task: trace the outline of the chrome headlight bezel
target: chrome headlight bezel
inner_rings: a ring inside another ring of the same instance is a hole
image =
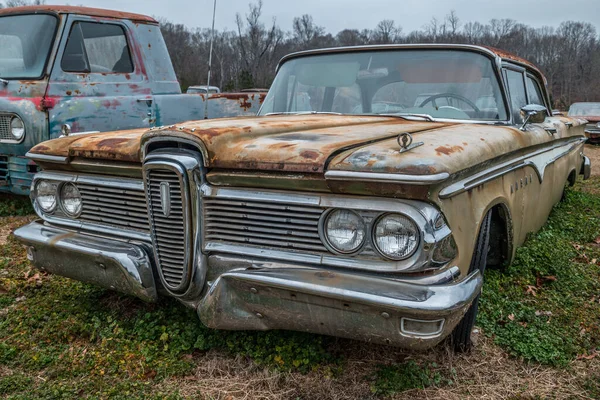
[[[422,230],[414,220],[408,216],[401,213],[391,212],[380,215],[374,222],[371,231],[373,247],[382,257],[394,261],[402,261],[410,258],[417,252],[421,244],[421,240]],[[394,256],[389,254],[382,250],[380,244],[378,243],[377,232],[379,224],[385,219],[394,216],[398,216],[409,223],[415,234],[415,243],[413,248],[403,256]]]
[[[369,228],[361,215],[354,210],[342,208],[332,208],[323,213],[319,224],[319,228],[321,239],[327,249],[335,254],[342,255],[353,255],[358,253],[365,247],[369,233]],[[359,244],[350,250],[344,250],[339,248],[334,244],[332,243],[328,229],[328,223],[332,217],[339,212],[347,212],[357,217],[357,230],[362,230],[362,238]]]
[[[16,142],[20,142],[24,139],[26,132],[26,130],[24,122],[18,115],[15,115],[11,118],[10,123],[10,132],[13,137],[13,138]],[[19,132],[17,133],[19,134],[15,134],[15,131]],[[16,126],[13,125],[18,125]]]
[[[59,200],[59,186],[56,182],[49,180],[43,179],[35,181],[34,189],[32,193],[34,202],[42,213],[51,214],[55,212],[58,206]],[[40,200],[40,187],[43,183],[51,186],[48,196],[50,196],[52,191],[53,193],[54,201],[50,207],[45,207]]]
[[[83,206],[83,199],[81,193],[76,185],[71,182],[65,182],[59,185],[58,192],[58,201],[60,205],[61,210],[69,217],[74,219],[78,218],[81,214]],[[68,206],[65,203],[65,195],[64,191],[69,188],[74,189],[77,194],[79,202],[78,209],[74,211],[70,210]]]

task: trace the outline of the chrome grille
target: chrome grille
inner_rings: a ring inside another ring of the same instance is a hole
[[[273,248],[315,252],[327,252],[320,239],[318,226],[320,218],[324,210],[317,206],[290,205],[264,201],[248,201],[236,199],[209,198],[203,200],[205,236],[206,241],[214,241],[261,246],[266,246]]]
[[[82,196],[82,212],[79,219],[83,221],[99,224],[116,226],[120,228],[137,230],[144,232],[149,232],[149,226],[145,193],[142,187],[140,190],[126,189],[88,184],[77,183],[77,186]]]
[[[15,139],[11,133],[10,124],[11,118],[12,120],[12,115],[8,115],[4,114],[5,115],[0,115],[0,140],[9,140],[14,141]]]
[[[0,186],[3,186],[3,182],[6,182],[8,177],[8,157],[6,156],[0,156]]]
[[[146,174],[150,217],[153,243],[158,270],[167,289],[178,291],[183,289],[189,281],[189,255],[192,251],[187,240],[186,229],[189,229],[187,214],[189,207],[186,199],[185,180],[180,174],[174,170],[161,168],[157,169],[149,168]],[[170,213],[166,217],[163,211],[161,196],[161,184],[168,184],[168,190],[170,197]]]

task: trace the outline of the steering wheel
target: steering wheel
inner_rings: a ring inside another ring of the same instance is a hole
[[[448,93],[441,93],[433,95],[429,97],[422,102],[419,107],[422,108],[428,103],[431,102],[433,106],[437,108],[437,104],[435,102],[436,99],[441,98],[454,98],[463,102],[467,104],[477,113],[481,113],[481,111],[472,101],[465,97],[454,93],[446,92]]]

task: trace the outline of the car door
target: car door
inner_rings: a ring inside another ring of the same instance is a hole
[[[63,124],[68,124],[72,133],[97,132],[145,127],[150,127],[153,121],[152,93],[145,67],[139,52],[134,51],[136,43],[130,21],[113,19],[96,19],[84,16],[70,15],[64,31],[69,33],[63,36],[51,76],[48,96],[54,99],[55,106],[49,111],[50,137],[54,138],[60,135]]]
[[[517,204],[521,204],[520,210],[515,210],[521,215],[513,221],[520,223],[521,240],[525,240],[525,236],[532,231],[538,230],[547,218],[554,204],[560,200],[564,186],[564,180],[559,186],[554,171],[554,160],[564,151],[560,146],[561,140],[565,134],[564,127],[557,125],[556,121],[552,118],[545,93],[536,76],[523,67],[509,65],[504,67],[504,77],[506,81],[510,98],[511,111],[514,125],[515,137],[522,137],[522,143],[528,143],[521,151],[520,156],[524,157],[525,166],[513,182],[510,182],[511,195],[516,197]],[[521,108],[530,104],[537,104],[546,108],[546,117],[543,123],[528,123],[524,126],[524,117],[521,112]]]

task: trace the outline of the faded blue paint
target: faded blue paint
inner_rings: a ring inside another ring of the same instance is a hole
[[[122,19],[94,17],[76,14],[58,14],[60,22],[44,78],[37,81],[10,81],[7,86],[0,85],[0,113],[13,113],[19,115],[24,122],[26,131],[24,140],[19,144],[0,141],[0,190],[27,195],[33,174],[37,171],[37,166],[23,157],[33,146],[46,140],[60,137],[63,124],[69,124],[73,133],[96,131],[108,131],[168,125],[184,121],[205,119],[205,96],[182,94],[163,38],[158,25]],[[134,73],[70,73],[61,70],[60,63],[72,25],[78,21],[117,24],[125,29],[134,66]],[[256,114],[264,97],[254,93],[217,95],[209,99],[209,118]]]

